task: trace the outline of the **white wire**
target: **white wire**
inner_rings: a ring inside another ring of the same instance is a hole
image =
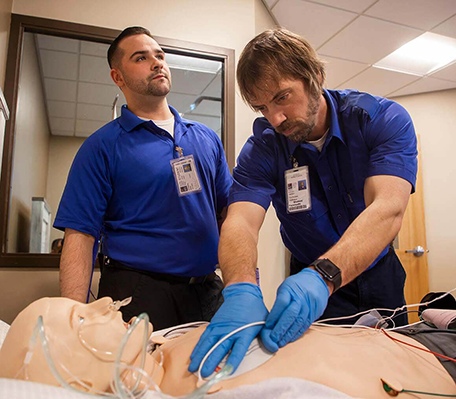
[[[322,323],[325,323],[329,321],[333,321],[349,319],[368,313],[374,310],[380,311],[384,311],[393,312],[393,315],[389,316],[390,318],[394,316],[396,312],[412,307],[422,306],[426,306],[450,294],[456,290],[456,286],[455,288],[430,301],[416,304],[404,305],[395,309],[383,308],[377,308],[371,309],[357,313],[353,315],[331,318],[324,319],[318,322],[313,323],[315,324],[322,325]]]
[[[199,382],[203,381],[207,381],[201,377],[201,370],[203,366],[207,359],[213,351],[227,339],[234,335],[235,334],[247,328],[254,326],[261,325],[265,324],[265,321],[260,321],[258,322],[250,323],[240,327],[234,330],[219,340],[208,352],[204,357],[202,360],[200,365],[198,369],[198,380]]]

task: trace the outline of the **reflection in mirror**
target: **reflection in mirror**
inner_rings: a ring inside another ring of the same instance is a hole
[[[7,253],[58,253],[63,233],[51,228],[74,156],[85,139],[115,116],[119,116],[125,99],[118,87],[112,82],[106,57],[108,45],[99,43],[25,32],[23,42],[18,97],[7,238]],[[223,138],[222,108],[223,62],[172,53],[166,56],[171,71],[173,85],[167,101],[178,110],[183,117],[203,123]],[[113,105],[117,95],[119,96],[114,110]]]

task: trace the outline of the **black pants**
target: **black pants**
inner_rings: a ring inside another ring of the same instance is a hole
[[[374,308],[384,308],[393,309],[405,305],[404,288],[406,274],[392,246],[386,255],[372,268],[364,272],[354,280],[341,288],[329,298],[327,307],[321,318],[322,319],[352,315],[362,311]],[[307,266],[292,256],[290,266],[290,274],[295,274]],[[408,324],[408,318],[406,312],[394,317],[394,322],[396,326]],[[354,324],[358,318],[338,321],[333,322],[333,324]],[[390,316],[393,313],[379,311],[379,313],[386,316]]]
[[[108,296],[115,300],[121,300],[131,296],[132,300],[130,304],[120,309],[124,319],[127,323],[131,318],[144,312],[148,314],[155,331],[180,324],[196,321],[210,321],[223,300],[221,293],[223,286],[221,279],[216,275],[212,275],[204,281],[193,284],[177,280],[173,281],[172,277],[165,279],[140,271],[122,266],[103,265],[99,286],[98,298]]]

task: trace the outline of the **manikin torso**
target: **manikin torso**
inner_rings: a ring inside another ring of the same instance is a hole
[[[456,394],[456,387],[452,379],[434,355],[408,347],[393,341],[378,330],[350,329],[313,326],[302,338],[280,349],[278,353],[261,366],[238,377],[223,381],[211,390],[228,389],[277,377],[296,377],[319,383],[356,397],[388,397],[382,386],[381,379],[403,389],[449,394]],[[0,351],[0,377],[26,379],[23,366],[25,356],[28,351],[30,338],[38,316],[42,315],[51,351],[61,363],[89,385],[98,390],[109,391],[113,367],[113,358],[127,327],[123,322],[120,313],[109,307],[112,299],[104,298],[87,305],[63,298],[44,298],[33,303],[20,314],[13,323]],[[157,365],[161,357],[158,350],[147,356],[145,370],[166,394],[177,396],[189,394],[197,388],[197,377],[187,371],[190,355],[205,327],[201,327],[162,344],[163,366]],[[28,380],[58,385],[51,373],[38,343],[27,370]],[[125,363],[138,365],[144,322],[133,333],[122,358]],[[395,337],[425,349],[423,345],[408,337],[390,332]],[[70,375],[65,375],[69,382],[76,386]],[[80,323],[84,319],[82,330]]]

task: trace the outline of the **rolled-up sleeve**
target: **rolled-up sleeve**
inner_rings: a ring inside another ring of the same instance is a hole
[[[271,196],[276,192],[275,183],[275,160],[272,152],[261,138],[251,136],[244,146],[238,158],[237,165],[233,171],[233,177],[234,179],[229,198],[229,204],[242,201],[255,203],[267,210],[271,201]]]
[[[415,189],[417,169],[417,141],[413,123],[409,114],[403,107],[396,103],[389,101],[385,106],[370,122],[365,139],[370,151],[369,165],[367,171],[367,177],[378,175],[391,175],[400,177],[410,182],[412,186],[412,193]]]

